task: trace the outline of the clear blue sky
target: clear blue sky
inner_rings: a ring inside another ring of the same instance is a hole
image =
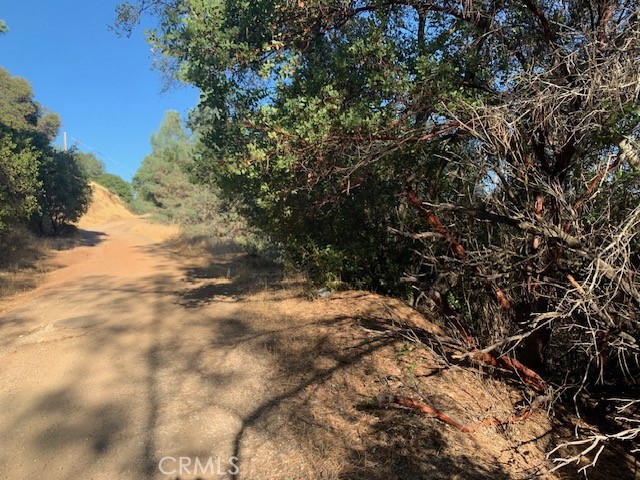
[[[32,84],[36,101],[60,115],[64,129],[72,137],[84,143],[77,146],[82,150],[91,151],[86,145],[101,153],[108,171],[130,180],[145,155],[150,152],[150,136],[158,127],[166,110],[177,110],[184,114],[197,104],[198,91],[188,87],[176,88],[162,94],[162,80],[159,72],[151,70],[151,53],[140,28],[129,38],[119,38],[108,27],[114,23],[116,0],[0,0],[0,16],[9,28],[9,32],[0,37],[0,65],[13,75],[25,78]]]

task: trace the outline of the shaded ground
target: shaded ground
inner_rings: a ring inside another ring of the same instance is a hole
[[[102,241],[103,233],[88,229],[84,230],[77,230],[73,228],[63,236],[57,237],[40,237],[24,228],[18,228],[8,232],[4,243],[0,243],[0,299],[5,299],[35,288],[43,278],[44,274],[56,268],[54,264],[46,261],[51,252],[67,250],[80,246],[94,246]],[[5,310],[11,307],[11,302],[5,301],[0,303],[0,314]]]
[[[74,247],[57,253],[51,263],[59,268],[48,274],[42,286],[15,299],[0,317],[0,477],[11,479],[80,479],[231,478],[223,472],[238,470],[237,479],[517,479],[544,471],[543,451],[553,440],[546,417],[541,411],[525,424],[464,434],[433,420],[396,409],[371,408],[367,398],[382,392],[403,392],[426,400],[468,423],[489,416],[507,418],[519,397],[502,384],[483,377],[482,373],[442,368],[425,349],[419,349],[387,331],[394,326],[410,326],[434,332],[438,329],[398,302],[366,293],[350,292],[313,300],[298,283],[284,279],[269,263],[248,257],[234,246],[164,242],[174,231],[133,218],[83,231]],[[635,478],[632,468],[623,463],[611,478]],[[193,472],[195,459],[215,461],[206,472]],[[185,458],[182,471],[178,471],[179,456]]]

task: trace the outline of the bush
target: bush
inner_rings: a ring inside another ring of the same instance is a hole
[[[39,156],[37,151],[27,143],[20,142],[16,131],[0,124],[0,234],[10,225],[27,221],[32,214],[38,210],[37,194],[41,186],[38,176]]]
[[[109,173],[102,173],[95,178],[96,183],[101,185],[117,195],[122,201],[128,205],[133,201],[133,194],[131,185],[127,182],[117,175]]]
[[[91,196],[91,191],[86,174],[78,162],[73,152],[65,152],[52,150],[42,157],[39,169],[39,179],[43,188],[39,195],[40,214],[35,216],[33,221],[41,233],[59,233],[64,225],[78,220],[87,210]]]

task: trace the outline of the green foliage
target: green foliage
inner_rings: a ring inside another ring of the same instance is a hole
[[[158,132],[152,136],[152,153],[144,158],[141,166],[134,176],[132,183],[139,204],[147,213],[154,212],[165,216],[168,221],[173,221],[180,217],[180,207],[187,197],[184,187],[189,184],[186,174],[181,167],[191,161],[191,147],[186,133],[180,121],[179,113],[174,111],[167,112]]]
[[[39,179],[43,187],[38,199],[41,213],[36,220],[39,230],[43,233],[58,233],[64,225],[77,221],[87,210],[91,197],[91,191],[86,174],[76,158],[74,151],[67,152],[51,150],[41,158],[39,169]]]
[[[47,111],[35,102],[30,84],[26,80],[12,76],[0,67],[0,163],[0,233],[9,225],[30,222],[43,233],[55,233],[66,223],[76,221],[85,210],[89,199],[87,176],[76,160],[75,152],[60,152],[49,144],[56,137],[61,123],[57,114]]]
[[[179,112],[171,110],[166,112],[159,129],[156,133],[152,134],[151,141],[152,153],[163,153],[172,155],[174,160],[179,162],[181,157],[189,154],[189,136],[183,125]]]
[[[9,29],[4,21],[0,19],[0,35],[7,33]]]
[[[76,151],[76,157],[83,169],[86,174],[90,179],[95,180],[105,173],[105,166],[103,161],[99,159],[92,153],[88,153],[80,151]]]
[[[411,95],[415,63],[408,37],[388,18],[361,18],[347,24],[339,34],[304,39],[289,37],[285,31],[304,31],[314,15],[313,9],[302,11],[295,2],[213,2],[192,1],[164,4],[162,28],[150,33],[149,42],[166,53],[182,59],[179,75],[204,90],[200,108],[190,120],[207,148],[191,167],[198,180],[220,186],[227,200],[238,205],[245,216],[285,250],[291,261],[304,267],[317,282],[343,283],[387,291],[404,291],[407,287],[397,281],[402,271],[411,264],[412,255],[406,253],[406,241],[388,236],[387,228],[405,220],[396,212],[405,179],[396,175],[411,157],[421,162],[419,152],[401,153],[390,165],[368,167],[349,175],[360,162],[355,156],[337,155],[334,150],[350,147],[349,136],[367,137],[393,123],[399,112],[397,96]]]
[[[37,127],[39,109],[38,105],[33,99],[33,91],[30,84],[25,79],[11,76],[9,72],[0,67],[0,89],[3,93],[0,97],[0,121],[6,125],[18,129],[32,129]]]
[[[132,183],[136,198],[131,205],[139,213],[152,213],[162,221],[181,225],[197,233],[220,233],[224,207],[216,192],[208,186],[195,184],[191,181],[189,171],[193,166],[196,153],[197,141],[191,139],[183,125],[179,113],[174,111],[168,111],[165,116],[158,131],[151,136],[152,153],[144,158],[141,166],[134,176]],[[232,212],[228,212],[226,228],[233,227]]]
[[[38,152],[27,143],[21,143],[15,130],[0,124],[0,234],[9,224],[27,221],[31,215],[37,212],[38,206],[36,197],[41,185],[38,179]]]
[[[457,180],[462,174],[477,180],[480,190],[509,160],[510,148],[524,156],[531,155],[530,139],[539,128],[558,138],[542,148],[550,151],[572,139],[570,134],[535,124],[535,115],[522,117],[518,107],[505,122],[520,129],[506,152],[464,125],[473,121],[473,108],[512,107],[509,99],[536,96],[525,79],[532,72],[561,71],[554,67],[556,26],[543,30],[538,19],[525,4],[509,1],[495,10],[490,4],[474,4],[475,18],[456,9],[418,2],[320,0],[316,2],[187,0],[183,1],[128,3],[119,8],[119,26],[125,30],[137,22],[144,10],[162,18],[157,28],[148,32],[148,43],[171,60],[176,75],[202,89],[200,108],[191,118],[191,128],[197,132],[206,148],[190,168],[200,181],[218,184],[227,199],[240,205],[243,214],[278,244],[282,244],[294,261],[329,278],[385,290],[404,289],[397,279],[417,262],[412,241],[390,237],[387,230],[417,227],[424,221],[406,209],[406,187],[409,177],[423,180],[419,194],[442,201],[456,200],[477,188]],[[624,108],[595,123],[592,136],[611,138],[632,131],[635,123]],[[576,30],[586,29],[582,4],[574,3],[565,11],[553,4],[545,5],[557,25],[572,21]],[[490,174],[478,164],[478,151],[495,163]],[[579,42],[567,36],[560,50],[577,50]],[[462,169],[450,160],[454,158],[470,159]],[[584,151],[594,147],[586,140],[578,149]]]
[[[640,135],[637,9],[614,3],[598,5],[578,0],[562,2],[464,2],[409,0],[248,1],[244,0],[145,0],[119,10],[124,27],[138,21],[143,10],[159,16],[158,27],[147,34],[154,50],[163,53],[176,76],[201,88],[201,104],[189,121],[204,147],[189,168],[199,181],[218,184],[226,199],[239,205],[242,213],[318,281],[406,293],[403,276],[430,297],[446,316],[465,324],[456,328],[474,346],[502,346],[493,353],[516,353],[528,367],[545,371],[562,392],[607,392],[609,398],[635,387],[640,371],[632,346],[640,336],[640,255],[640,214],[638,176]],[[627,418],[620,427],[639,421]]]
[[[52,112],[40,113],[37,120],[37,130],[44,135],[51,142],[58,136],[59,130],[61,126],[61,120],[58,114]]]
[[[111,173],[102,173],[95,178],[95,181],[120,197],[126,204],[130,204],[133,200],[133,194],[131,185],[119,176]]]

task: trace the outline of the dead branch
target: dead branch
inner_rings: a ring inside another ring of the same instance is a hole
[[[505,420],[500,420],[496,418],[487,418],[478,422],[473,425],[467,426],[456,420],[449,415],[437,409],[423,401],[417,401],[405,396],[390,394],[381,394],[373,398],[375,402],[378,406],[393,405],[398,405],[409,409],[419,414],[435,417],[442,422],[449,425],[462,432],[467,433],[472,433],[477,431],[481,428],[489,426],[505,426],[523,421],[529,418],[532,414],[534,410],[549,402],[549,397],[545,396],[539,396],[526,408]]]

